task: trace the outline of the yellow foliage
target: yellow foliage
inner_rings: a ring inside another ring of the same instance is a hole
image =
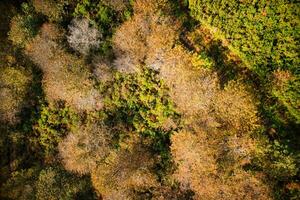
[[[96,169],[91,173],[93,185],[97,192],[102,195],[104,199],[116,199],[114,200],[123,199],[133,199],[133,191],[136,189],[146,187],[154,187],[157,183],[155,177],[152,173],[150,169],[153,167],[154,163],[153,155],[150,152],[141,142],[138,138],[133,139],[129,141],[122,145],[124,147],[117,151],[112,152],[109,156],[105,161],[105,163],[98,165]]]
[[[220,91],[216,96],[214,102],[214,107],[215,115],[224,130],[228,130],[232,132],[239,132],[244,134],[252,131],[259,126],[259,121],[258,112],[255,100],[253,96],[248,92],[246,87],[242,84],[236,81],[230,81],[225,89]]]
[[[21,68],[5,67],[0,69],[1,70],[0,77],[0,120],[13,123],[18,121],[17,115],[20,110],[25,104],[24,99],[28,91],[28,88],[32,78],[31,75]]]
[[[174,160],[178,167],[173,176],[179,182],[181,187],[185,189],[192,189],[195,193],[195,199],[219,200],[260,199],[262,200],[271,199],[271,195],[270,190],[264,182],[264,178],[245,171],[240,167],[244,165],[246,160],[249,159],[250,154],[253,149],[253,141],[246,137],[234,137],[230,136],[227,140],[226,145],[223,139],[216,140],[208,134],[202,131],[196,130],[194,132],[182,131],[173,135],[171,140],[172,140],[171,150]],[[225,170],[220,168],[220,165],[226,163]],[[223,151],[223,155],[219,153]]]

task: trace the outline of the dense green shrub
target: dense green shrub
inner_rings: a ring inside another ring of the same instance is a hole
[[[108,87],[106,91],[105,107],[109,122],[115,125],[120,124],[125,127],[131,132],[141,134],[143,139],[150,138],[148,144],[150,148],[159,158],[156,163],[155,168],[156,173],[160,179],[169,171],[172,170],[172,160],[169,147],[170,143],[170,137],[172,133],[178,126],[180,118],[179,114],[176,112],[175,107],[168,94],[168,89],[163,81],[158,76],[158,72],[153,70],[144,68],[141,73],[123,74],[118,72],[116,73],[112,82],[108,83]]]
[[[46,155],[50,155],[57,152],[57,145],[69,131],[75,128],[77,124],[79,119],[75,112],[63,104],[59,105],[53,106],[42,105],[39,110],[38,117],[35,119],[36,121],[33,126],[33,130],[35,137],[33,137],[34,142],[42,147],[43,151]]]
[[[286,181],[296,176],[299,169],[297,165],[297,160],[299,156],[296,152],[292,153],[288,146],[279,142],[280,141],[274,141],[273,143],[267,142],[267,144],[265,144],[259,147],[256,153],[256,156],[254,160],[254,164],[256,164],[263,169],[266,174],[275,179],[281,181]]]
[[[83,0],[82,2],[78,3],[76,7],[74,12],[74,16],[79,17],[84,17],[89,19],[89,20],[100,28],[102,32],[108,32],[112,27],[116,21],[116,18],[115,13],[112,9],[105,5],[100,2],[99,3],[93,2],[89,0]]]
[[[284,105],[290,114],[295,120],[297,124],[300,124],[300,75],[290,78],[290,80],[286,80],[286,83],[283,83],[281,87],[279,87],[273,86],[273,89],[272,94],[276,97],[278,98],[282,105]]]
[[[168,118],[176,118],[177,114],[175,108],[168,95],[168,90],[163,81],[159,79],[156,71],[145,69],[143,73],[133,74],[122,74],[117,72],[112,83],[111,88],[107,88],[106,109],[109,109],[115,117],[115,120],[124,121],[129,125],[130,125],[139,133],[156,137],[159,131],[164,125]]]
[[[228,40],[230,49],[236,53],[246,64],[251,69],[263,76],[269,71],[278,68],[294,70],[299,66],[300,62],[298,51],[299,51],[299,32],[300,28],[299,19],[299,4],[294,1],[283,0],[259,1],[246,1],[224,0],[217,1],[209,0],[189,0],[189,6],[192,16],[199,20],[205,25],[209,26],[214,35],[224,40]]]

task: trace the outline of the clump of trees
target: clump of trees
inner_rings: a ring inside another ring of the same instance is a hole
[[[299,6],[297,2],[283,1],[236,2],[231,1],[209,2],[188,0],[191,16],[201,22],[205,35],[210,35],[210,37],[205,36],[200,39],[193,38],[197,44],[201,43],[206,45],[209,40],[219,39],[218,43],[227,47],[227,52],[220,56],[217,55],[222,53],[224,48],[216,48],[216,42],[212,42],[211,48],[203,47],[205,51],[217,58],[216,63],[226,64],[223,59],[230,59],[234,60],[233,64],[222,66],[223,70],[222,77],[226,72],[230,76],[242,75],[248,84],[255,88],[255,94],[259,99],[259,113],[264,119],[263,143],[261,148],[265,149],[265,152],[272,152],[277,155],[269,160],[269,164],[263,166],[259,164],[260,168],[269,171],[273,171],[268,167],[281,165],[288,169],[292,169],[297,165],[296,158],[299,153],[299,142],[298,138],[299,126],[299,74],[298,70],[299,62],[298,48],[299,38],[296,27],[299,27],[299,23],[297,11]],[[280,172],[286,171],[282,169],[278,173],[269,174],[269,177],[276,182],[279,188],[285,185],[286,189],[277,189],[276,196],[286,195],[289,198],[297,198],[300,194],[294,189],[288,189],[288,185],[292,183],[300,177],[294,173],[282,183]],[[281,160],[284,156],[288,159],[285,161]],[[245,70],[248,75],[245,78]],[[221,67],[215,65],[217,69]],[[218,60],[219,57],[223,58]]]
[[[263,2],[265,1],[253,2],[248,1],[246,2],[222,1],[217,3],[201,1],[189,0],[189,7],[191,10],[191,15],[210,27],[217,37],[228,40],[229,46],[244,62],[248,67],[252,69],[260,75],[264,76],[268,71],[280,68],[287,69],[294,71],[299,64],[299,57],[297,56],[298,40],[297,31],[294,27],[299,27],[299,21],[297,21],[297,12],[298,6],[296,2],[282,1],[277,1]]]
[[[172,137],[172,142],[171,149],[174,160],[178,167],[174,174],[174,178],[179,181],[182,188],[194,190],[196,199],[228,199],[237,198],[241,195],[246,199],[260,198],[263,199],[271,199],[270,189],[265,184],[263,179],[257,175],[246,172],[241,168],[249,162],[251,154],[254,150],[253,145],[251,148],[251,139],[244,137],[228,137],[225,145],[224,140],[220,138],[215,138],[200,130],[195,129],[192,133],[185,130],[174,134]]]
[[[84,62],[72,54],[68,53],[59,46],[60,37],[62,34],[59,29],[53,24],[44,24],[41,29],[39,34],[26,46],[26,52],[36,64],[40,66],[44,74],[43,81],[43,85],[46,95],[50,102],[62,100],[66,102],[69,105],[78,110],[92,110],[101,108],[101,98],[99,93],[93,87],[93,82],[90,78],[91,74],[86,66],[84,66]],[[47,51],[47,54],[40,54],[40,52],[44,52]]]
[[[150,0],[77,1],[61,0],[29,0],[19,6],[15,17],[6,18],[7,34],[0,34],[0,40],[8,51],[1,52],[0,71],[0,148],[0,198],[9,199],[173,199],[297,199],[299,195],[299,167],[297,146],[299,139],[296,134],[298,128],[298,73],[294,66],[298,62],[295,53],[297,41],[291,26],[296,24],[294,2],[272,2],[221,2]],[[6,7],[0,1],[0,13]],[[283,21],[283,11],[288,11]]]

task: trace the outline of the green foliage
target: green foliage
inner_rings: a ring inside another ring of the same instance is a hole
[[[278,98],[281,103],[287,108],[289,114],[294,117],[297,124],[300,124],[300,76],[297,76],[294,80],[290,80],[282,90],[275,90],[273,91],[273,95]]]
[[[174,171],[175,167],[174,168],[175,165],[173,161],[173,158],[170,150],[171,142],[170,140],[172,132],[166,132],[160,131],[155,135],[157,135],[152,144],[153,144],[152,148],[154,152],[155,152],[159,155],[159,159],[155,166],[155,170],[158,177],[160,181],[168,181],[166,175],[169,174]]]
[[[70,200],[75,198],[78,193],[89,189],[89,183],[85,177],[81,178],[71,174],[63,170],[56,167],[49,167],[40,171],[37,181],[35,182],[36,194],[35,192],[36,199],[41,200]]]
[[[176,111],[174,106],[168,94],[168,89],[162,80],[158,78],[156,71],[144,68],[142,73],[128,74],[116,73],[112,82],[108,84],[108,88],[104,89],[106,95],[105,104],[106,111],[110,123],[123,124],[128,128],[144,136],[151,139],[150,146],[154,153],[160,156],[156,164],[156,173],[161,180],[163,179],[165,174],[172,170],[172,158],[170,152],[170,137],[173,131],[176,127],[167,127],[168,120],[174,122],[176,126],[178,125],[179,115]],[[121,135],[117,137],[123,137]]]
[[[109,33],[111,30],[113,26],[116,21],[116,17],[115,13],[112,9],[107,6],[103,5],[101,2],[97,3],[96,2],[92,2],[89,0],[83,0],[82,2],[78,3],[75,9],[74,14],[75,17],[84,17],[89,19],[92,23],[100,28],[103,33]]]
[[[111,53],[112,46],[111,43],[111,38],[115,28],[123,22],[131,17],[132,13],[132,9],[130,4],[126,5],[124,9],[119,10],[114,8],[110,3],[99,1],[87,0],[83,0],[78,3],[75,8],[73,15],[75,17],[83,17],[89,19],[91,24],[99,28],[104,38],[100,45],[98,52],[111,58],[112,51]]]
[[[110,88],[107,89],[106,107],[114,116],[116,120],[123,121],[134,128],[134,130],[140,133],[154,137],[158,136],[158,129],[159,131],[168,118],[174,118],[177,114],[173,104],[168,95],[168,90],[164,84],[164,82],[157,77],[157,72],[151,70],[145,69],[143,73],[135,74],[122,74],[117,72]]]
[[[258,1],[246,1],[224,0],[219,1],[207,0],[189,0],[189,7],[191,11],[191,15],[202,22],[202,23],[211,27],[217,37],[229,41],[231,50],[239,56],[249,68],[254,70],[259,76],[265,76],[268,71],[280,68],[285,69],[294,70],[299,66],[300,62],[298,51],[299,49],[299,4],[293,1],[284,0]]]
[[[17,172],[12,173],[10,179],[4,183],[1,187],[0,192],[0,197],[4,198],[5,199],[14,199],[27,200],[31,200],[35,199],[34,196],[34,191],[33,184],[38,175],[38,171],[35,167],[30,169],[26,170],[15,171]]]
[[[38,33],[38,29],[41,24],[42,24],[43,20],[43,19],[36,14],[33,7],[30,4],[26,3],[22,3],[21,7],[22,9],[22,13],[17,15],[11,19],[11,28],[9,34],[9,40],[11,40],[13,44],[22,47],[31,39]]]
[[[275,179],[281,181],[286,181],[296,176],[298,172],[299,169],[297,165],[299,164],[297,160],[299,159],[300,153],[298,156],[296,152],[292,153],[288,146],[279,142],[275,140],[273,143],[268,142],[268,144],[262,146],[258,149],[256,157],[253,162],[262,168],[266,174]]]
[[[213,68],[215,64],[212,58],[208,56],[206,52],[204,51],[203,51],[194,57],[196,58],[194,59],[193,60],[193,64],[194,66],[204,68],[211,69]]]
[[[77,195],[81,195],[81,197],[91,199],[93,199],[89,197],[93,196],[93,192],[91,191],[90,184],[88,177],[78,177],[67,172],[58,167],[47,167],[43,169],[38,168],[34,167],[29,169],[17,171],[13,173],[10,179],[4,183],[0,190],[0,197],[7,199],[34,200],[69,200],[76,199]]]
[[[42,105],[39,110],[38,117],[34,120],[37,120],[33,126],[33,130],[35,135],[34,142],[38,143],[42,148],[45,154],[49,155],[57,152],[57,145],[69,131],[76,128],[79,121],[78,115],[74,111],[67,107],[63,104],[59,104],[55,106]]]

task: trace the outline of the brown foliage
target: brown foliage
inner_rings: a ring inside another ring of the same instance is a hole
[[[95,57],[93,60],[92,64],[93,68],[93,74],[98,81],[105,82],[111,81],[113,77],[113,72],[112,68],[109,63],[104,60],[100,57]]]
[[[62,20],[63,10],[63,5],[62,1],[48,0],[32,0],[32,3],[36,11],[41,13],[46,16],[47,16],[50,21],[58,21]]]
[[[201,69],[198,70],[193,67],[192,62],[192,55],[182,48],[178,46],[173,49],[165,55],[162,66],[160,68],[160,73],[161,77],[165,80],[171,91],[171,96],[178,107],[179,111],[183,113],[187,116],[195,115],[200,112],[208,114],[212,101],[218,90],[218,83],[216,75],[207,70]]]
[[[98,165],[97,169],[92,172],[92,181],[95,188],[105,199],[121,200],[126,199],[133,199],[133,191],[138,188],[145,187],[152,187],[157,184],[154,176],[150,170],[154,163],[153,155],[149,151],[141,142],[139,138],[134,138],[136,139],[131,139],[122,145],[120,150],[112,152],[103,164]]]
[[[196,135],[186,131],[181,131],[183,132],[176,133],[172,136],[172,140],[171,151],[176,164],[178,165],[178,169],[174,175],[184,188],[188,188],[190,187],[194,190],[198,190],[203,187],[203,194],[212,192],[205,187],[210,184],[214,181],[217,171],[217,167],[216,162],[214,158],[215,151],[206,140],[206,135],[203,133],[199,133]]]
[[[94,170],[99,162],[103,161],[110,151],[110,147],[111,137],[108,129],[100,125],[95,124],[88,127],[81,128],[75,132],[69,134],[59,145],[59,152],[63,163],[66,169],[80,174],[84,174],[89,173]]]
[[[124,11],[129,4],[129,0],[103,0],[102,2],[106,5],[110,6],[112,8],[117,11]]]
[[[34,38],[26,47],[26,52],[31,58],[42,70],[44,74],[43,81],[43,86],[47,97],[50,102],[53,102],[59,100],[63,100],[67,102],[67,104],[79,110],[89,110],[100,109],[102,105],[100,96],[97,91],[93,87],[93,83],[90,79],[91,74],[85,66],[83,61],[72,55],[66,52],[57,44],[57,40],[59,41],[61,33],[55,25],[51,24],[44,24],[39,35]]]
[[[196,62],[194,56],[181,47],[177,46],[165,54],[161,60],[160,75],[165,81],[170,89],[170,94],[178,109],[183,114],[186,119],[192,119],[190,123],[194,122],[201,123],[202,127],[211,131],[216,128],[224,131],[246,133],[254,130],[259,124],[259,119],[257,115],[257,111],[255,99],[244,85],[237,81],[230,81],[224,90],[220,88],[217,76],[213,71],[195,66]]]
[[[273,76],[272,79],[273,77],[272,85],[275,90],[279,90],[280,91],[284,90],[288,83],[294,79],[293,74],[292,76],[291,72],[282,70],[277,70],[273,72]]]

